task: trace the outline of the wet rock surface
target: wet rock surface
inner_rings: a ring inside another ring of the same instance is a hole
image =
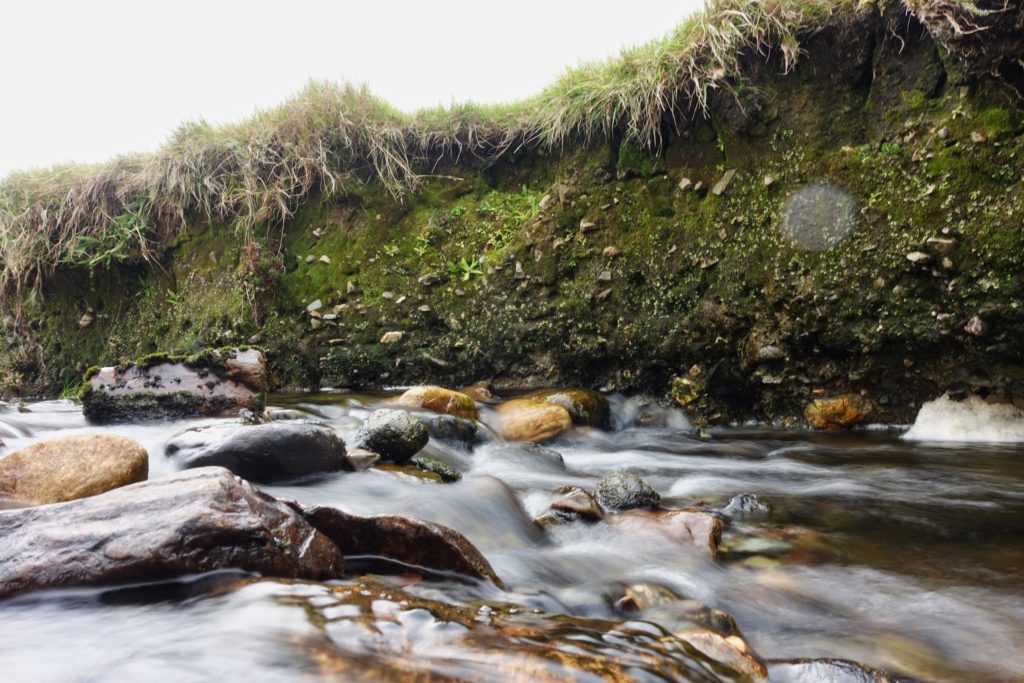
[[[98,368],[87,378],[87,385],[81,397],[85,416],[92,423],[100,424],[166,417],[239,415],[247,411],[253,414],[262,413],[267,386],[266,363],[262,352],[254,349],[220,349],[211,350],[189,357],[157,354],[124,366]]]
[[[566,409],[575,424],[596,427],[607,427],[609,423],[610,411],[608,400],[599,392],[587,389],[577,388],[568,389],[552,389],[532,392],[523,398],[533,399],[560,406]]]
[[[416,416],[407,411],[386,409],[375,411],[368,416],[360,427],[353,440],[356,447],[379,453],[384,460],[397,463],[404,462],[420,451],[429,441],[429,431]]]
[[[475,404],[471,398],[465,394],[436,386],[418,386],[408,390],[396,399],[395,404],[401,406],[426,410],[471,420],[475,420],[478,416]]]
[[[345,445],[331,427],[304,421],[281,421],[258,425],[225,424],[188,430],[172,438],[165,447],[165,454],[185,469],[212,466],[224,467],[243,478],[263,483],[323,472],[355,469],[347,458]]]
[[[302,509],[303,516],[310,524],[337,544],[347,558],[359,557],[365,560],[384,559],[398,564],[428,569],[440,574],[451,573],[501,583],[490,564],[464,536],[447,527],[398,516],[358,517],[333,508],[314,506]],[[395,570],[394,565],[385,569]]]
[[[777,661],[768,661],[768,670],[772,683],[818,683],[825,680],[832,683],[912,683],[910,679],[892,676],[851,661],[834,659],[809,660]]]
[[[619,532],[635,535],[644,535],[681,545],[695,548],[713,558],[717,557],[723,526],[721,520],[706,512],[686,510],[649,510],[635,509],[606,517],[607,522],[615,526]]]
[[[57,503],[92,496],[126,485],[144,481],[148,474],[148,455],[146,450],[134,440],[114,435],[96,433],[55,438],[36,443],[9,454],[0,459],[0,498],[31,504]]]
[[[523,441],[533,443],[549,441],[571,429],[573,424],[571,415],[564,407],[536,399],[523,398],[510,400],[498,406],[497,413],[500,420],[500,427],[503,437],[510,441]]]
[[[604,510],[619,511],[637,508],[656,508],[660,503],[660,496],[657,491],[635,474],[622,470],[613,470],[600,479],[594,487],[594,497]]]
[[[235,569],[288,578],[331,579],[341,575],[344,559],[335,544],[304,521],[292,508],[256,490],[223,468],[201,468],[167,478],[138,483],[77,501],[0,512],[0,535],[4,540],[4,552],[0,557],[0,598],[47,587],[86,586],[156,580],[219,569]]]

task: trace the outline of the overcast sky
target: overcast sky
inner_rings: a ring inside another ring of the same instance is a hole
[[[199,119],[227,123],[276,104],[302,88],[309,79],[362,82],[400,108],[408,110],[455,101],[496,102],[528,96],[543,88],[568,66],[613,55],[623,48],[663,35],[701,4],[701,0],[521,0],[498,2],[482,0],[354,1],[298,0],[271,2],[264,0],[3,0],[0,10],[0,178],[11,171],[66,162],[97,162],[121,153],[154,149],[183,121]]]

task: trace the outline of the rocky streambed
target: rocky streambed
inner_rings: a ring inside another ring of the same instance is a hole
[[[68,400],[1,406],[0,484],[7,509],[0,512],[0,665],[6,680],[382,680],[639,680],[752,681],[1017,680],[1024,672],[1018,644],[1024,640],[1024,469],[1020,446],[913,442],[895,428],[826,433],[737,427],[695,430],[682,412],[634,398],[567,390],[498,399],[477,386],[462,393],[427,388],[374,394],[270,395],[263,424],[244,424],[245,417],[136,418],[101,427],[87,424],[80,404]],[[930,425],[919,422],[913,435],[926,439]],[[942,418],[945,440],[954,421]]]

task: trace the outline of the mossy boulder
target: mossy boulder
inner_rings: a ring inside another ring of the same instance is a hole
[[[597,391],[579,388],[555,389],[543,390],[529,393],[525,398],[534,399],[560,406],[567,410],[575,424],[596,427],[607,427],[610,423],[610,407],[607,399]]]
[[[93,496],[123,486],[146,480],[148,473],[148,457],[146,449],[132,439],[112,434],[83,434],[50,439],[27,446],[0,459],[0,498],[8,498],[16,503],[43,504],[63,502]]]
[[[815,399],[805,407],[805,416],[812,429],[835,430],[846,428],[863,422],[873,411],[873,406],[869,401],[856,394],[846,394],[834,397]]]
[[[660,496],[657,491],[638,476],[625,470],[614,470],[603,476],[595,485],[594,496],[603,509],[610,511],[619,511],[637,508],[656,508],[660,503]]]
[[[436,386],[418,386],[409,389],[395,400],[395,404],[400,406],[421,409],[450,415],[461,418],[473,420],[477,419],[478,414],[476,406],[472,399],[462,393]]]

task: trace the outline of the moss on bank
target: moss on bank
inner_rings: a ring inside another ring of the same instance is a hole
[[[266,348],[277,388],[368,387],[429,381],[453,386],[487,377],[508,388],[573,384],[666,394],[673,375],[697,378],[701,390],[689,409],[708,419],[792,420],[815,395],[855,391],[876,404],[879,421],[906,421],[920,401],[949,389],[1024,395],[1024,360],[1017,336],[1021,321],[1022,130],[1020,100],[1004,81],[955,77],[945,53],[924,26],[909,20],[894,28],[876,11],[864,7],[802,38],[807,55],[784,77],[784,54],[743,57],[744,88],[709,101],[709,114],[676,131],[667,125],[663,148],[653,153],[620,137],[582,139],[557,153],[531,145],[493,160],[440,165],[413,195],[398,200],[380,183],[355,181],[333,194],[314,192],[283,225],[261,224],[256,233],[241,233],[219,220],[203,221],[172,239],[153,265],[123,264],[95,271],[61,269],[45,284],[43,297],[24,300],[22,355],[5,354],[8,389],[53,391],[88,366],[157,351],[188,353],[210,346],[255,342]],[[802,189],[825,184],[855,205],[849,233],[835,248],[818,251],[797,248],[783,230],[787,202]],[[238,280],[246,243],[253,238],[281,247],[284,271],[255,321]],[[720,195],[710,191],[733,168],[737,171]],[[380,343],[388,332],[403,332],[395,343]],[[82,314],[91,308],[92,322],[82,327]]]

